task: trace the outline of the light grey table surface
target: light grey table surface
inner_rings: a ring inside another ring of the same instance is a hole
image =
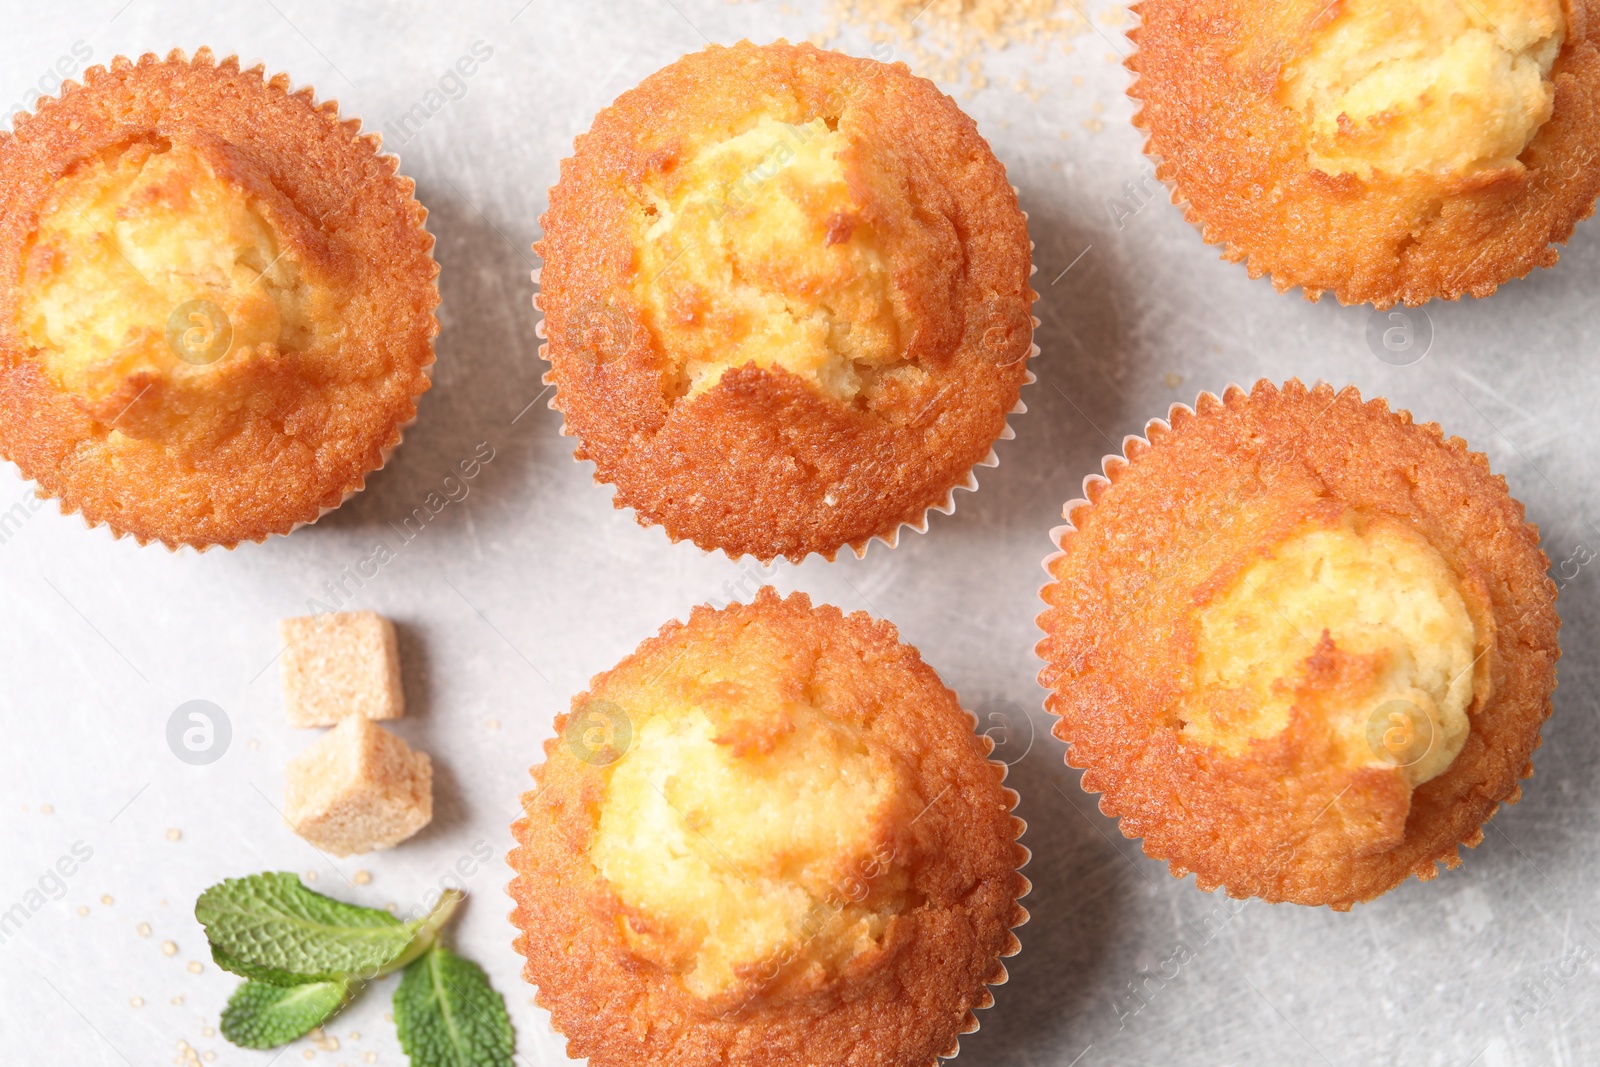
[[[703,601],[748,595],[766,574],[636,526],[577,463],[541,393],[529,251],[559,161],[599,108],[652,71],[709,41],[808,36],[825,21],[810,5],[690,1],[382,3],[107,1],[3,6],[0,97],[18,102],[56,66],[202,44],[264,62],[381,129],[419,102],[478,41],[493,54],[398,150],[437,235],[443,299],[436,382],[403,446],[361,496],[292,538],[202,555],[144,548],[27,502],[29,490],[7,466],[0,485],[0,911],[45,888],[49,899],[0,942],[0,1062],[31,1065],[172,1063],[182,1040],[226,1063],[267,1065],[275,1054],[241,1052],[208,1032],[236,981],[210,964],[191,907],[199,890],[223,877],[265,869],[316,871],[315,887],[364,903],[410,905],[476,849],[496,856],[472,872],[456,940],[508,997],[522,1065],[566,1062],[512,951],[503,861],[518,797],[558,708],[659,626]],[[1163,198],[1127,197],[1147,172],[1116,54],[1127,42],[1100,22],[1065,50],[1013,49],[989,61],[996,84],[963,101],[1018,184],[1037,248],[1041,358],[999,467],[924,535],[838,562],[774,567],[772,583],[893,620],[970,707],[1023,707],[1009,751],[1033,857],[1023,951],[961,1055],[965,1065],[1514,1065],[1600,1063],[1600,917],[1595,705],[1600,683],[1600,564],[1581,569],[1562,592],[1561,689],[1523,802],[1500,815],[1463,868],[1343,914],[1253,902],[1234,909],[1144,857],[1080,789],[1039,707],[1034,620],[1048,532],[1104,456],[1175,402],[1261,376],[1352,383],[1463,436],[1506,476],[1558,563],[1600,543],[1598,227],[1584,223],[1559,264],[1484,301],[1429,306],[1432,349],[1413,366],[1388,365],[1367,344],[1370,312],[1281,295],[1220,259]],[[284,763],[313,738],[285,725],[276,666],[276,619],[297,613],[384,540],[398,553],[352,600],[398,620],[410,714],[394,728],[437,764],[435,823],[399,849],[330,864],[280,823]],[[337,1052],[296,1044],[278,1063],[402,1063],[381,985],[336,1020]],[[165,730],[174,708],[199,698],[225,709],[233,740],[216,763],[191,767],[169,751]],[[484,443],[495,458],[421,536],[399,548],[393,527]],[[91,856],[61,885],[45,875],[74,846]],[[1011,87],[1024,70],[1039,99]]]

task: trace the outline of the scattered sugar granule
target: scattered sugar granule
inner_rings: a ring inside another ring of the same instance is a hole
[[[87,917],[90,913],[90,909],[86,906],[79,906],[77,912],[80,917]]]
[[[174,842],[181,840],[182,836],[182,831],[177,828],[169,828],[166,832],[166,840]]]
[[[130,998],[130,1006],[134,1008],[142,1008],[144,1005],[144,999],[140,996],[137,995]]]
[[[961,83],[974,94],[985,87],[979,55],[1025,44],[1043,49],[1056,42],[1068,48],[1068,39],[1092,28],[1071,0],[831,0],[830,25],[814,41],[823,45],[838,36],[841,21],[863,27],[874,42],[873,56],[891,61],[906,60],[920,74],[948,84]]]
[[[171,1004],[174,1006],[181,1006],[184,1002],[184,998],[182,995],[178,995],[171,998]]]
[[[178,946],[172,941],[169,940],[162,943],[161,948],[163,954],[169,957],[176,955],[178,951]]]
[[[149,923],[141,922],[136,928],[136,932],[140,937],[147,938],[152,935],[152,929]]]
[[[41,804],[39,809],[40,813],[46,815],[53,814],[54,810],[53,805],[48,803]]]
[[[190,961],[187,966],[187,968],[191,973],[198,974],[202,972],[204,966],[198,961]]]
[[[358,885],[365,885],[370,883],[372,879],[372,875],[365,869],[356,871],[353,877],[353,882]]]
[[[317,880],[318,876],[318,872],[314,870],[307,870],[304,874],[304,880],[308,882],[313,882]]]
[[[110,906],[114,904],[114,899],[111,895],[107,894],[100,898],[102,904],[106,906]]]

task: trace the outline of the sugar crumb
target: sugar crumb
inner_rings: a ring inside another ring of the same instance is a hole
[[[1067,39],[1092,28],[1074,4],[1055,0],[831,0],[831,24],[817,43],[824,45],[838,35],[841,20],[863,28],[876,45],[872,54],[881,56],[884,43],[891,46],[887,60],[905,60],[920,74],[946,84],[964,83],[969,93],[979,92],[990,84],[983,74],[981,56],[1016,46],[1033,46],[1042,50],[1058,40],[1069,51]],[[1042,91],[1033,88],[1023,78],[1013,88],[1037,100]]]

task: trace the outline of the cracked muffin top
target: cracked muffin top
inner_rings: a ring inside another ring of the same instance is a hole
[[[563,167],[545,216],[539,293],[556,406],[600,480],[617,485],[616,505],[703,547],[768,559],[863,548],[875,536],[892,543],[901,524],[918,525],[991,456],[1026,379],[1031,343],[1031,248],[1014,189],[970,119],[930,83],[895,65],[781,43],[708,48],[660,70],[599,115]]]
[[[1069,503],[1039,621],[1047,703],[1087,790],[1102,793],[1101,808],[1177,875],[1193,872],[1201,889],[1342,909],[1459,863],[1459,845],[1475,846],[1497,805],[1516,801],[1550,707],[1559,652],[1555,592],[1537,534],[1499,476],[1461,441],[1355,392],[1291,383],[1203,396],[1194,411],[1179,405],[1086,484],[1086,499]]]
[[[1129,67],[1139,75],[1130,93],[1143,106],[1134,123],[1148,134],[1147,150],[1206,241],[1223,245],[1225,259],[1247,262],[1252,278],[1269,273],[1279,290],[1300,286],[1312,300],[1330,292],[1342,302],[1387,306],[1492,294],[1501,283],[1554,263],[1577,223],[1592,214],[1600,180],[1600,50],[1594,36],[1600,17],[1598,0],[1403,0],[1293,0],[1146,0]]]
[[[527,975],[572,1054],[600,1067],[639,1064],[931,1064],[977,1024],[972,1012],[993,1001],[985,986],[1003,981],[1027,886],[1012,793],[971,717],[890,625],[764,589],[751,605],[695,609],[686,625],[673,623],[593,684],[558,721],[515,830],[513,898]]]
[[[416,397],[427,388],[438,298],[425,216],[392,157],[379,156],[376,139],[303,90],[202,50],[190,61],[178,52],[92,68],[0,139],[0,269],[8,281],[0,293],[0,451],[68,511],[141,540],[202,548],[264,538],[313,520],[362,486],[414,416]]]

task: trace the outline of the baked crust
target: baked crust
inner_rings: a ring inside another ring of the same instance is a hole
[[[1048,560],[1040,676],[1070,765],[1084,769],[1083,788],[1103,794],[1099,807],[1177,876],[1193,871],[1202,890],[1345,909],[1390,890],[1413,874],[1423,881],[1459,864],[1458,844],[1474,847],[1498,804],[1516,802],[1550,708],[1559,651],[1555,590],[1535,529],[1482,454],[1378,400],[1363,403],[1356,389],[1307,388],[1292,379],[1281,390],[1267,382],[1200,398],[1195,411],[1178,404],[1106,465],[1106,476],[1086,480],[1086,499],[1068,503],[1059,553]],[[1284,732],[1233,757],[1183,739],[1166,712],[1193,659],[1195,615],[1207,599],[1304,519],[1332,503],[1402,522],[1424,536],[1454,569],[1484,639],[1465,745],[1445,772],[1410,791],[1397,767],[1348,767],[1332,755],[1326,730],[1317,728],[1319,700],[1336,700],[1341,683],[1335,654],[1311,678]]]
[[[1370,179],[1322,173],[1307,161],[1308,136],[1300,117],[1276,96],[1280,73],[1322,21],[1337,16],[1337,6],[1314,0],[1293,5],[1247,0],[1146,0],[1136,6],[1142,24],[1129,34],[1138,48],[1126,65],[1138,76],[1128,93],[1142,105],[1133,123],[1148,134],[1147,153],[1157,162],[1157,173],[1207,242],[1224,246],[1223,259],[1246,263],[1252,279],[1269,274],[1279,292],[1299,286],[1312,301],[1329,291],[1343,304],[1418,305],[1432,299],[1491,295],[1503,282],[1555,264],[1578,222],[1592,215],[1600,183],[1600,63],[1600,0],[1566,0],[1567,36],[1553,71],[1555,110],[1519,157],[1520,166],[1458,176],[1375,173]]]
[[[94,67],[31,115],[17,115],[14,134],[0,135],[0,276],[8,280],[0,293],[0,453],[70,512],[139,540],[204,547],[262,540],[314,520],[363,486],[367,474],[383,465],[428,386],[438,292],[425,211],[413,198],[414,185],[356,120],[340,120],[336,102],[315,103],[310,88],[292,92],[286,74],[265,79],[262,66],[242,71],[236,56],[217,63],[204,47],[190,60],[180,51]],[[29,241],[56,182],[79,164],[138,142],[192,146],[226,165],[229,179],[246,188],[275,226],[280,242],[338,293],[337,339],[320,367],[306,353],[275,350],[259,358],[225,359],[209,368],[201,403],[174,395],[159,378],[134,378],[106,403],[89,403],[55,386],[17,329],[20,286]],[[151,431],[165,402],[181,404],[187,411],[178,432]]]
[[[615,907],[588,855],[605,789],[600,767],[577,757],[562,740],[572,715],[560,715],[513,832],[519,845],[507,858],[517,873],[509,887],[527,979],[538,986],[537,1002],[551,1012],[553,1026],[568,1037],[568,1055],[602,1067],[648,1063],[770,1065],[831,1063],[921,1065],[955,1053],[960,1035],[978,1028],[973,1011],[993,1004],[987,986],[1006,981],[1002,959],[1020,949],[1012,929],[1028,917],[1018,900],[1030,887],[1018,870],[1027,860],[1014,792],[1003,787],[1004,767],[985,758],[993,743],[973,731],[973,718],[889,623],[826,606],[814,608],[804,593],[781,599],[765,587],[751,605],[694,609],[687,624],[672,622],[573,701],[573,715],[629,677],[660,677],[683,660],[716,655],[716,640],[757,618],[812,669],[817,689],[827,689],[826,714],[857,729],[908,773],[916,796],[927,799],[891,830],[906,853],[914,909],[894,917],[885,947],[820,986],[802,968],[786,967],[775,981],[756,984],[731,1000],[705,1001],[690,995],[674,975],[623,947]]]
[[[641,525],[662,524],[669,536],[737,556],[803,558],[813,551],[831,559],[847,544],[860,553],[874,536],[893,544],[900,524],[921,525],[929,508],[949,509],[954,488],[976,488],[971,469],[989,462],[1026,380],[1032,328],[1031,247],[1015,192],[974,123],[946,96],[904,67],[781,42],[759,48],[746,42],[731,48],[713,46],[662,69],[600,113],[563,166],[542,223],[540,293],[555,409],[565,414],[565,432],[580,438],[575,457],[596,462],[596,481],[616,484],[615,506],[633,508]],[[905,356],[928,373],[916,388],[887,388],[873,400],[858,404],[825,397],[789,371],[748,365],[727,371],[711,389],[684,400],[663,395],[665,357],[632,290],[638,268],[628,216],[643,201],[646,184],[660,182],[709,131],[729,131],[757,112],[795,123],[826,115],[857,145],[882,150],[883,169],[895,168],[899,196],[870,181],[851,181],[876,232],[895,235],[888,266],[911,319]]]

